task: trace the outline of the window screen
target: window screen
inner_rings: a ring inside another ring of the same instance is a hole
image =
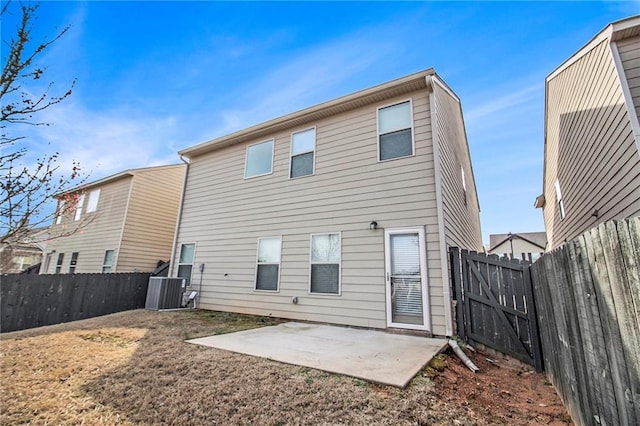
[[[411,106],[410,100],[402,103],[378,109],[379,158],[381,161],[386,160],[413,155],[412,121]]]
[[[192,276],[192,269],[194,260],[195,250],[195,244],[182,244],[181,247],[178,267],[177,276],[185,279],[185,285],[189,287]]]
[[[281,246],[282,242],[280,237],[271,237],[267,238],[258,238],[258,248],[255,290],[278,291],[279,273],[281,254]]]
[[[245,167],[245,178],[272,173],[273,148],[274,140],[268,141],[252,145],[247,147]]]
[[[83,205],[84,204],[85,194],[81,194],[77,201],[75,213],[74,218],[75,221],[77,221],[81,218]]]
[[[87,209],[87,213],[90,213],[96,211],[100,195],[100,189],[97,189],[90,192],[88,204]]]
[[[340,272],[341,248],[340,233],[332,233],[330,234],[320,234],[312,235],[311,244],[310,293],[332,294],[340,294]]]
[[[73,252],[71,257],[69,269],[69,273],[75,273],[75,271],[78,259],[79,253],[77,252]]]
[[[292,134],[291,153],[290,178],[294,178],[314,174],[315,133],[315,128],[310,129],[295,133]]]
[[[106,250],[103,262],[102,273],[111,273],[114,259],[114,250]]]
[[[62,266],[64,261],[64,253],[59,253],[58,256],[55,271],[56,275],[57,274],[61,273]]]

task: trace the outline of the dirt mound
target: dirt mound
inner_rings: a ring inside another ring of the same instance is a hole
[[[495,422],[520,425],[533,424],[565,425],[573,423],[555,390],[545,375],[536,373],[530,369],[508,360],[476,349],[475,353],[469,350],[464,351],[481,370],[475,374],[451,353],[443,360],[447,367],[433,376],[438,393],[446,403],[465,409],[466,414],[475,419],[491,418]]]

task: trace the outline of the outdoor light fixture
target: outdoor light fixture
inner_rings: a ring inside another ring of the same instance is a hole
[[[375,220],[370,222],[370,230],[376,230],[378,225],[378,224]]]

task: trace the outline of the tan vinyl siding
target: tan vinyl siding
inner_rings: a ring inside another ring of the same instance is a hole
[[[171,255],[171,251],[184,177],[185,165],[176,165],[167,167],[153,168],[135,172],[127,215],[122,236],[120,251],[117,264],[117,272],[152,271],[157,265],[158,261],[168,261]]]
[[[640,116],[640,37],[636,37],[617,42],[617,46],[629,88],[633,101],[634,108],[637,116]]]
[[[445,235],[447,245],[478,251],[482,250],[482,243],[479,213],[479,206],[477,201],[476,190],[463,120],[459,102],[438,84],[434,84],[434,93],[440,161]],[[466,189],[466,198],[462,180],[462,170],[464,170]]]
[[[548,239],[548,248],[552,249],[604,221],[626,217],[640,212],[640,163],[632,128],[608,40],[604,40],[576,61],[547,81],[545,169],[545,199],[544,216]],[[554,186],[557,178],[560,184],[566,216],[561,220],[557,206]],[[631,65],[630,50],[621,49],[622,60]]]
[[[64,253],[64,261],[61,273],[68,273],[72,252],[79,252],[75,273],[90,273],[101,272],[104,258],[105,250],[114,250],[117,259],[122,226],[128,198],[132,177],[128,176],[101,186],[100,197],[96,211],[92,213],[86,213],[86,206],[88,202],[88,194],[86,195],[82,218],[76,222],[73,217],[73,213],[63,219],[61,224],[52,226],[50,233],[53,237],[47,247],[47,253],[55,252],[51,257],[48,269],[42,273],[51,273],[55,271],[57,258],[59,253]],[[72,235],[57,238],[56,236],[69,233]],[[82,227],[74,232],[79,223]]]
[[[441,261],[439,248],[434,169],[428,93],[422,90],[387,101],[281,131],[267,137],[228,147],[191,159],[173,269],[175,275],[180,243],[196,243],[195,264],[206,264],[202,277],[195,267],[191,285],[197,289],[202,279],[202,308],[379,328],[386,328],[384,249],[384,228],[426,226],[427,257],[432,330],[436,335],[445,333]],[[404,101],[412,97],[416,156],[383,162],[377,161],[377,107]],[[342,232],[341,295],[309,295],[309,254],[311,233]],[[282,235],[282,251],[279,292],[267,294],[254,291],[257,238]],[[288,179],[291,132],[305,129],[316,125],[315,175],[293,179]],[[246,145],[275,137],[273,174],[249,179],[243,179]],[[379,230],[371,231],[368,225],[373,219],[379,223]],[[292,296],[298,296],[299,304],[291,303]]]

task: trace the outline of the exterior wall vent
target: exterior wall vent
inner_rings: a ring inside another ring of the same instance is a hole
[[[150,310],[173,309],[182,307],[183,282],[183,278],[154,277],[150,277],[149,282],[145,308]]]

